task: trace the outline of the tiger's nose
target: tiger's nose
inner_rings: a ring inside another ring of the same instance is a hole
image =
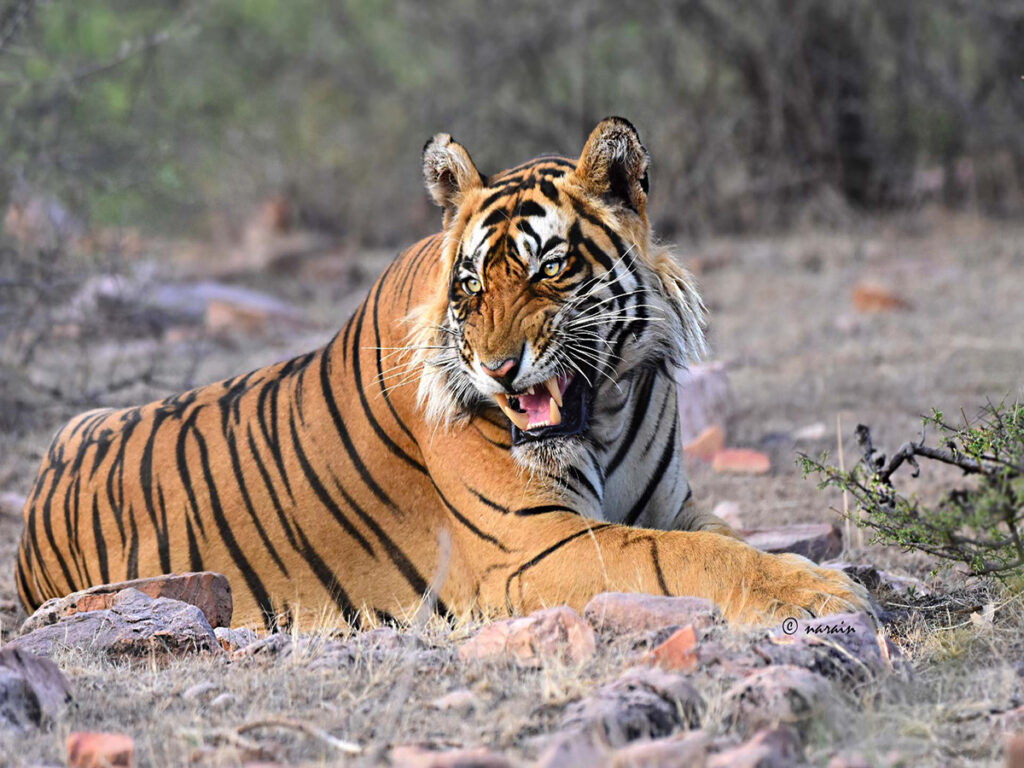
[[[520,361],[518,357],[511,357],[499,361],[485,362],[481,362],[481,367],[487,375],[497,380],[508,389],[517,374]]]

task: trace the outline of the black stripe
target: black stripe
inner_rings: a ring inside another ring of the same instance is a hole
[[[303,472],[312,489],[325,508],[329,511],[335,520],[360,546],[366,553],[376,559],[376,555],[371,544],[358,530],[346,516],[328,492],[303,450],[295,426],[294,414],[292,412],[289,419],[289,423],[294,450]]]
[[[491,500],[478,491],[467,485],[465,487],[480,501],[487,506],[503,514],[508,514],[510,509]]]
[[[511,606],[510,590],[512,581],[541,562],[555,552],[567,544],[583,536],[613,526],[609,523],[603,523],[580,530],[562,539],[548,547],[515,571],[506,580],[506,604]]]
[[[108,557],[106,544],[102,529],[102,524],[100,516],[98,497],[94,493],[93,498],[93,532],[95,541],[94,546],[98,557],[101,581],[102,584],[110,583],[110,577],[108,563]]]
[[[451,504],[441,491],[436,482],[431,479],[432,484],[443,503],[457,520],[479,538],[492,544],[497,547],[504,553],[510,551],[495,537],[482,531],[461,513],[456,507]]]
[[[652,560],[655,570],[659,586],[664,595],[668,596],[671,594],[665,579],[663,570],[661,566],[660,555],[656,538],[652,536],[649,540],[650,542],[650,551]]]
[[[646,372],[636,395],[633,399],[633,406],[625,434],[620,436],[617,450],[607,465],[606,474],[610,477],[618,468],[630,450],[633,446],[644,421],[643,416],[649,403],[656,377],[653,372]]]
[[[274,614],[274,609],[267,592],[256,571],[252,568],[234,535],[232,528],[226,517],[220,501],[209,459],[209,454],[205,438],[195,424],[195,419],[199,411],[196,409],[183,426],[183,431],[191,432],[198,447],[200,456],[200,464],[209,495],[211,512],[219,533],[230,556],[244,579],[249,590],[262,613],[267,630],[271,628]]]
[[[669,437],[656,468],[650,477],[644,492],[624,518],[624,524],[633,525],[649,502],[661,480],[670,462],[677,452],[676,439],[677,424],[673,423],[670,432]]]
[[[531,507],[521,508],[514,511],[514,516],[531,516],[561,511],[577,515],[580,513],[570,507],[557,504],[549,504],[547,505],[540,505]]]

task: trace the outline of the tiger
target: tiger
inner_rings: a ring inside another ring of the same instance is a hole
[[[436,134],[423,149],[423,172],[428,193],[442,210],[442,230],[398,254],[339,332],[319,350],[139,407],[95,410],[78,416],[57,432],[26,502],[16,570],[17,593],[29,613],[45,600],[94,585],[170,573],[212,570],[226,575],[234,593],[234,625],[265,629],[335,619],[406,622],[412,615],[512,615],[563,604],[579,610],[595,595],[609,591],[702,597],[714,602],[730,622],[745,624],[872,609],[868,593],[839,570],[825,569],[798,555],[765,553],[744,542],[722,519],[695,511],[683,463],[675,371],[705,354],[704,307],[691,277],[654,237],[647,215],[649,155],[630,121],[611,116],[594,127],[577,159],[546,155],[491,176],[480,173],[466,149],[447,134]]]

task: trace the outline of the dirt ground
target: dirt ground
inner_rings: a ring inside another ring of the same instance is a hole
[[[891,450],[920,432],[920,416],[933,408],[973,415],[984,402],[1024,397],[1024,227],[935,210],[904,218],[853,222],[840,231],[810,230],[782,236],[713,240],[679,247],[680,257],[694,269],[709,310],[713,358],[726,363],[735,406],[727,427],[729,445],[757,448],[771,454],[774,470],[764,477],[719,475],[699,463],[689,467],[697,504],[710,509],[723,500],[738,503],[745,528],[835,519],[840,497],[822,492],[795,467],[795,451],[835,453],[840,424],[847,461],[857,459],[852,430],[859,422],[872,426],[876,444]],[[22,738],[0,731],[0,765],[62,765],[64,738],[73,730],[120,730],[135,735],[140,765],[233,765],[252,757],[253,742],[266,746],[267,756],[314,765],[335,764],[340,756],[322,741],[288,730],[253,731],[248,742],[231,735],[238,726],[271,715],[303,720],[368,748],[356,764],[375,764],[388,744],[489,745],[525,760],[537,755],[537,736],[552,727],[563,707],[622,668],[624,647],[607,647],[584,669],[558,667],[535,671],[466,669],[455,660],[453,645],[470,626],[415,628],[431,655],[369,654],[347,665],[315,664],[316,653],[286,661],[231,663],[215,659],[119,665],[81,654],[60,659],[75,691],[76,704],[54,729]],[[872,765],[967,765],[999,763],[1003,738],[994,716],[1024,702],[1020,665],[1024,616],[1019,597],[953,572],[932,573],[935,563],[919,556],[864,544],[854,535],[845,559],[900,570],[932,582],[938,597],[914,610],[904,610],[892,632],[914,669],[913,681],[882,681],[845,692],[808,743],[808,760],[823,765],[842,750],[859,749]],[[340,326],[388,255],[359,254],[359,276],[340,287],[303,277],[253,276],[248,283],[305,307],[314,324],[297,332],[236,336],[228,341],[167,336],[160,342],[118,348],[119,359],[146,354],[195,367],[177,380],[189,384],[219,379],[320,345]],[[58,417],[23,436],[0,435],[0,491],[26,493],[50,433],[60,424]],[[8,636],[18,621],[12,570],[21,519],[0,515],[0,631]],[[874,314],[856,312],[850,298],[858,281],[879,283],[905,298],[910,308]],[[457,688],[471,688],[480,703],[469,715],[438,711],[428,703]],[[700,672],[695,679],[708,704],[704,727],[728,735],[714,708],[719,682]],[[925,473],[916,485],[927,496],[956,478]],[[968,618],[991,600],[997,608],[991,625]],[[208,694],[185,699],[182,693],[203,680],[215,684]],[[163,392],[146,387],[116,395],[125,402]],[[797,441],[798,430],[820,424],[820,437]],[[90,352],[98,358],[115,353],[99,341]]]

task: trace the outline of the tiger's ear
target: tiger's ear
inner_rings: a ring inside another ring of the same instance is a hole
[[[637,130],[628,120],[620,117],[608,117],[601,121],[591,133],[583,149],[574,173],[577,178],[590,192],[611,202],[622,204],[642,217],[645,213],[649,185],[648,176],[649,154],[641,142]]]
[[[426,186],[432,198],[445,212],[445,226],[464,198],[467,192],[483,186],[484,181],[466,149],[460,144],[453,140],[449,134],[439,133],[427,142],[423,150],[423,170]]]

